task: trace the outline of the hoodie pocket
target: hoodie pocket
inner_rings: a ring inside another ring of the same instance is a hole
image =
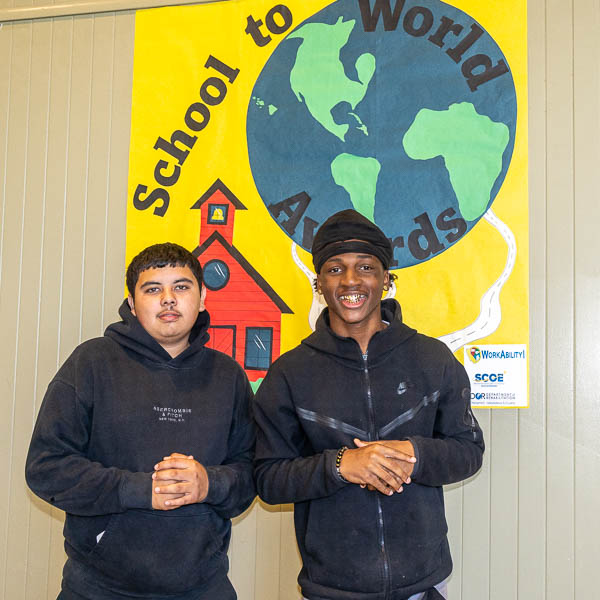
[[[100,540],[87,556],[88,564],[110,579],[120,588],[130,592],[160,594],[173,594],[200,587],[216,573],[220,566],[226,571],[226,552],[229,539],[230,523],[222,519],[207,506],[195,505],[193,512],[180,509],[169,511],[132,510],[113,516]]]
[[[442,489],[422,486],[414,482],[405,487],[403,494],[396,498],[382,498],[386,524],[385,535],[393,587],[403,587],[414,584],[434,575],[450,561],[446,539],[447,527],[444,511],[443,494]]]
[[[381,560],[381,549],[378,543],[377,535],[375,495],[356,486],[348,486],[331,496],[307,503],[304,516],[305,528],[304,544],[301,548],[304,567],[312,583],[335,590],[351,590],[367,594],[379,593],[384,589],[383,568]]]

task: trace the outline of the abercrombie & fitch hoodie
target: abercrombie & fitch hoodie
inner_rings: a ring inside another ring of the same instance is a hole
[[[174,359],[143,329],[125,301],[119,311],[122,321],[109,326],[102,337],[80,344],[51,381],[41,406],[27,458],[26,476],[29,486],[38,496],[67,513],[64,531],[67,560],[62,587],[90,598],[141,597],[201,597],[195,593],[214,585],[214,581],[225,578],[228,569],[227,552],[231,528],[230,519],[243,511],[255,496],[251,464],[254,441],[254,428],[249,408],[252,393],[244,372],[230,357],[205,347],[209,317],[206,311],[200,313],[190,335],[190,346]],[[153,510],[150,504],[153,466],[174,451],[193,456],[207,468],[209,489],[206,501],[167,511]]]

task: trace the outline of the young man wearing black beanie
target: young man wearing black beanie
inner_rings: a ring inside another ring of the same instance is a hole
[[[345,210],[330,217],[317,232],[313,245],[313,260],[317,274],[317,291],[323,295],[328,305],[319,318],[315,332],[273,364],[256,397],[254,410],[258,431],[254,473],[259,494],[267,503],[295,503],[295,528],[303,566],[298,578],[304,597],[310,600],[431,600],[447,597],[445,583],[452,570],[447,534],[442,486],[465,479],[480,469],[484,447],[482,432],[470,408],[470,385],[464,369],[442,342],[416,332],[402,322],[401,309],[395,300],[380,300],[391,281],[392,245],[379,228],[354,210]]]

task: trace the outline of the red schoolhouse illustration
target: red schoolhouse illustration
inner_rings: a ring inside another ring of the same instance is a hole
[[[242,203],[221,180],[217,179],[213,185],[203,194],[191,208],[201,210],[201,222],[199,244],[193,253],[202,264],[205,284],[207,290],[206,307],[211,316],[210,339],[207,346],[228,354],[243,366],[251,382],[262,379],[271,363],[280,355],[281,314],[293,314],[291,310],[281,298],[256,270],[232,244],[236,210],[247,210]]]

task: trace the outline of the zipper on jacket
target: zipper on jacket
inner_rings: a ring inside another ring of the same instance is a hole
[[[385,598],[387,598],[391,587],[389,561],[386,550],[385,544],[383,511],[379,495],[376,496],[377,506],[377,523],[379,543],[382,554],[384,570],[384,590]],[[369,416],[369,441],[376,441],[377,435],[371,389],[368,367],[368,351],[362,355],[363,363],[363,369],[366,385]]]
[[[362,354],[363,364],[363,370],[365,378],[366,387],[367,393],[367,400],[369,415],[369,441],[375,441],[377,437],[377,430],[375,424],[374,411],[373,407],[369,373],[367,360],[368,360],[368,351],[364,354]]]

